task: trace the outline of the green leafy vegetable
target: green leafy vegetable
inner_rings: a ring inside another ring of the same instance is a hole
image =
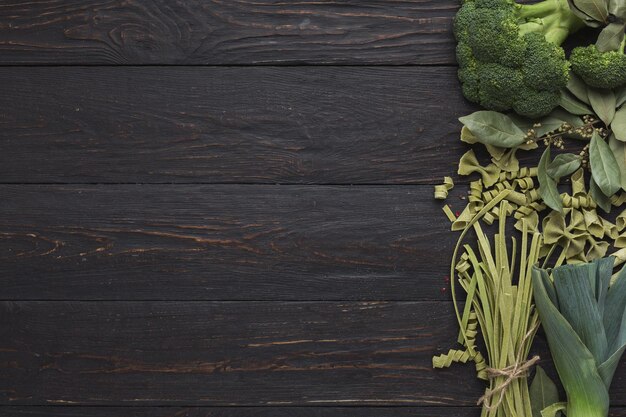
[[[562,383],[567,394],[567,406],[566,413],[568,417],[607,417],[609,408],[609,389],[618,362],[626,347],[626,274],[623,268],[614,283],[610,285],[614,261],[613,256],[603,259],[584,264],[562,266],[554,269],[551,277],[548,271],[534,267],[533,272],[534,297],[553,358]]]
[[[570,34],[584,27],[584,23],[568,7],[567,0],[546,0],[533,4],[518,4],[511,0],[468,0],[463,3],[454,20],[454,33],[458,42],[457,49],[458,72],[465,97],[489,109],[499,111],[513,110],[520,115],[533,118],[544,116],[558,106],[560,97],[559,90],[566,86],[569,78],[569,67],[564,51],[560,46]]]

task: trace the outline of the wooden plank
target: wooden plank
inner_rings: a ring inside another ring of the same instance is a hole
[[[15,417],[82,417],[86,416],[95,417],[291,417],[295,416],[302,417],[416,417],[476,417],[480,415],[480,411],[474,407],[345,407],[341,408],[331,407],[246,407],[213,408],[205,407],[201,408],[153,407],[74,407],[45,406],[41,407],[11,407],[0,408],[0,416]],[[626,417],[626,408],[615,408],[611,410],[610,417]]]
[[[455,172],[459,158],[466,149],[458,140],[460,125],[456,118],[473,110],[462,98],[454,68],[360,68],[342,67],[270,68],[80,67],[55,68],[0,68],[0,156],[0,181],[14,183],[136,183],[163,183],[180,182],[225,183],[407,184],[440,182],[443,176]]]
[[[431,186],[379,186],[343,187],[212,185],[5,186],[0,187],[0,281],[3,299],[74,299],[325,300],[366,299],[419,300],[448,299],[445,277],[455,237],[441,209],[442,203],[434,200]]]
[[[454,45],[450,27],[459,2],[450,0],[345,0],[340,3],[326,2],[264,0],[253,2],[242,0],[185,0],[176,2],[143,0],[115,1],[94,0],[72,1],[36,1],[26,2],[4,2],[0,7],[0,64],[167,64],[171,65],[208,64],[212,65],[239,64],[449,64],[454,62]]]
[[[472,366],[434,372],[430,366],[431,355],[450,346],[457,331],[449,303],[426,302],[418,303],[239,302],[223,303],[195,302],[2,302],[0,306],[1,341],[0,356],[0,403],[18,405],[67,404],[78,405],[276,405],[339,406],[382,405],[427,406],[440,405],[473,405],[481,390],[481,384],[472,376]]]
[[[195,406],[472,406],[484,387],[476,378],[471,365],[445,370],[432,370],[430,356],[447,350],[456,338],[457,328],[450,303],[433,302],[72,302],[1,302],[0,307],[0,405],[72,405]],[[623,364],[616,372],[612,393],[614,405],[626,406],[626,370]],[[541,342],[537,351],[545,358],[550,357]]]
[[[0,407],[0,416],[13,417],[164,417],[306,417],[459,417],[477,417],[481,413],[474,407],[331,407],[203,407],[199,408],[155,407],[81,407],[46,406],[30,407],[10,406],[8,407]],[[610,417],[621,417],[626,415],[623,410],[615,410],[622,413],[612,413]]]

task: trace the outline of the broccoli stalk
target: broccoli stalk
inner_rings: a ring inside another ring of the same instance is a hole
[[[489,109],[500,111],[513,110],[521,115],[534,118],[546,115],[558,105],[560,98],[560,89],[566,86],[569,79],[569,64],[560,45],[569,35],[585,26],[583,21],[572,12],[566,0],[546,0],[532,5],[520,5],[511,0],[466,0],[457,14],[454,24],[454,31],[457,41],[457,58],[459,65],[459,76],[465,97]]]
[[[581,29],[585,26],[582,20],[572,13],[567,0],[545,0],[540,3],[517,5],[517,13],[518,19],[522,19],[525,22],[520,24],[520,35],[532,32],[539,31],[543,34],[547,41],[559,46],[573,33]]]

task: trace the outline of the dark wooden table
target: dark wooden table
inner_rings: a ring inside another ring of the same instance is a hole
[[[458,141],[458,117],[474,109],[462,99],[455,74],[451,20],[458,5],[456,0],[344,0],[340,1],[260,0],[1,0],[0,15],[0,416],[188,417],[299,416],[304,417],[479,416],[474,404],[482,389],[469,365],[443,371],[430,370],[431,356],[453,346],[456,332],[445,276],[454,240],[431,187],[453,171],[464,148]],[[626,368],[621,366],[613,385],[614,416],[626,414]],[[462,202],[453,197],[450,203],[460,209]]]

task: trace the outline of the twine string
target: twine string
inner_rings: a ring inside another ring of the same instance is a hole
[[[496,409],[502,404],[506,391],[513,381],[527,376],[528,372],[541,358],[536,354],[534,357],[526,361],[518,360],[514,364],[502,369],[491,368],[487,368],[486,371],[489,379],[492,380],[499,377],[505,377],[506,379],[494,389],[486,389],[485,394],[478,400],[477,405],[481,405],[489,411]],[[536,323],[526,334],[523,338],[520,344],[517,357],[520,358],[522,355],[522,349],[526,340],[534,334],[538,327],[539,323]],[[499,399],[494,403],[491,402],[496,395]]]

